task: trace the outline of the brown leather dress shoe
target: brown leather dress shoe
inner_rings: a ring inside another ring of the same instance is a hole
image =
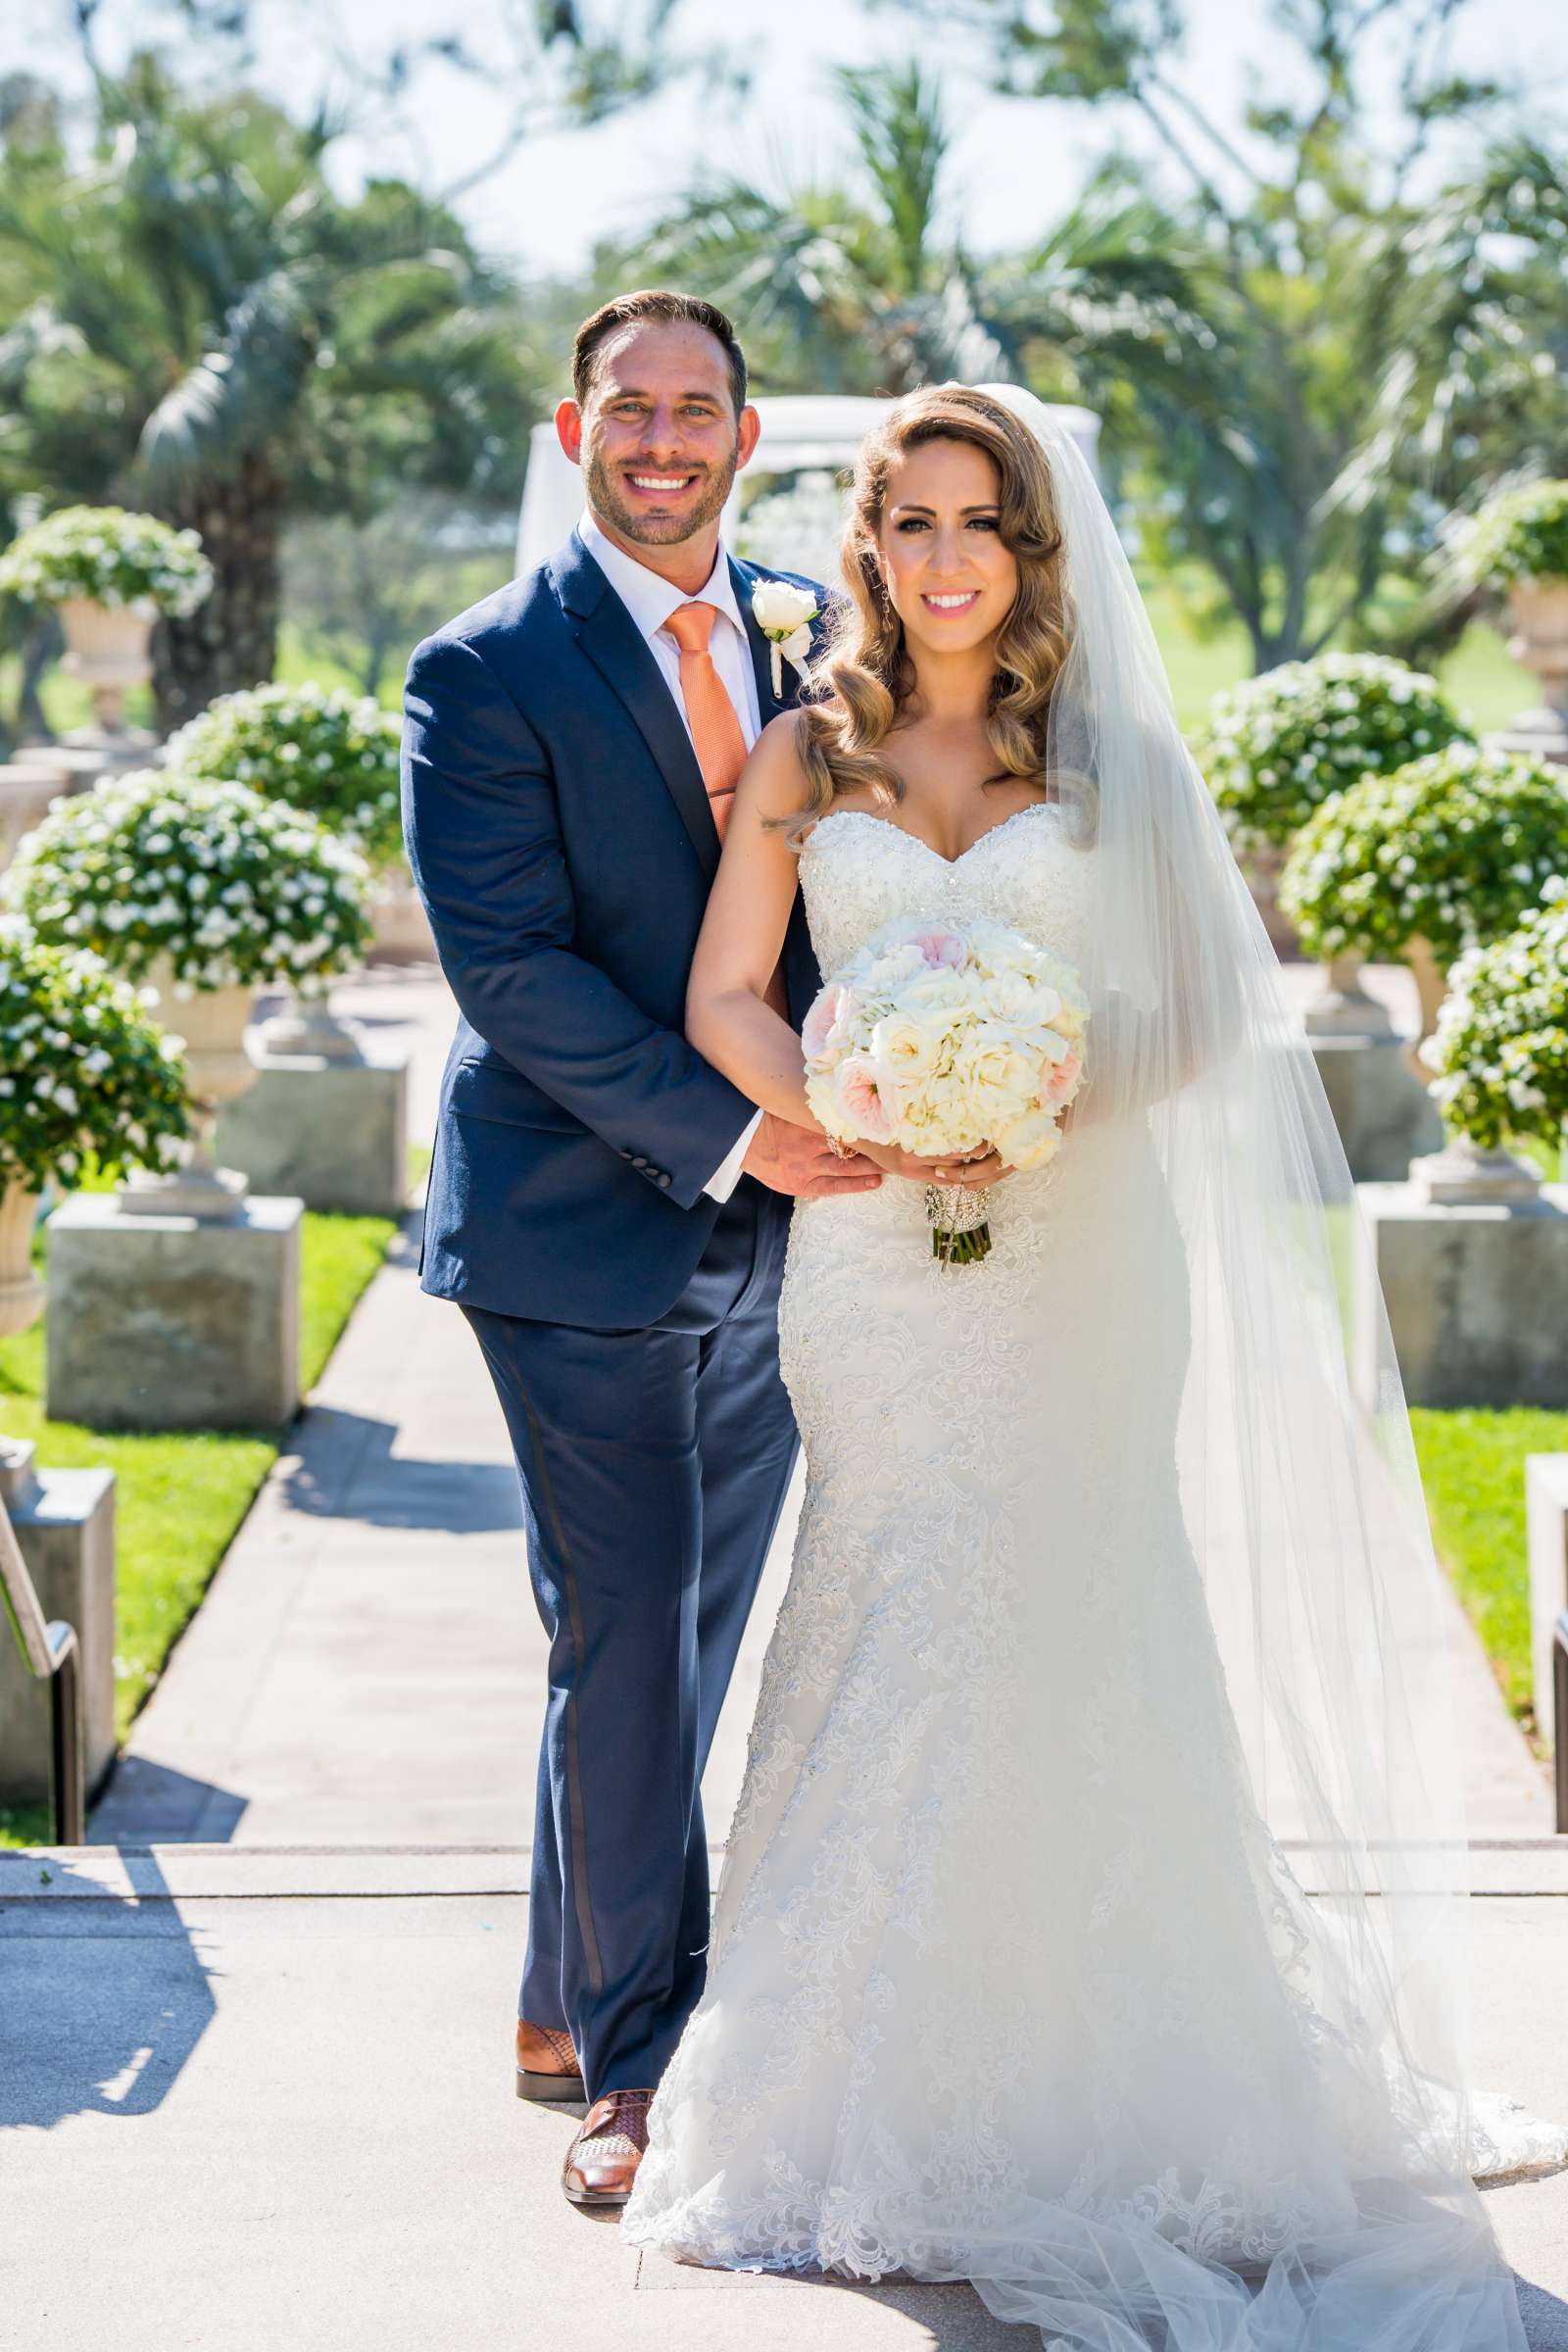
[[[567,2151],[562,2183],[567,2199],[577,2206],[619,2206],[627,2202],[648,2138],[648,2112],[652,2090],[613,2090],[595,2101]]]
[[[536,2027],[519,2018],[516,2029],[516,2096],[538,2101],[568,2102],[583,2100],[586,2091],[570,2034],[563,2030]]]

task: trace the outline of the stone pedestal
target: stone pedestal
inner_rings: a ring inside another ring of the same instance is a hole
[[[1359,952],[1346,954],[1320,966],[1319,987],[1303,1010],[1303,1025],[1309,1038],[1366,1037],[1382,1042],[1394,1041],[1397,1034],[1386,1005],[1366,990],[1362,981],[1365,959]]]
[[[1266,841],[1241,845],[1233,841],[1233,850],[1273,949],[1282,961],[1298,960],[1300,954],[1299,941],[1294,927],[1283,913],[1278,903],[1278,884],[1286,859],[1286,851]]]
[[[1521,713],[1505,731],[1488,738],[1489,746],[1568,766],[1568,579],[1549,577],[1515,581],[1508,592],[1506,612],[1509,655],[1537,676],[1543,698],[1539,707]]]
[[[1555,1741],[1552,1646],[1556,1620],[1568,1607],[1568,1453],[1527,1456],[1526,1489],[1534,1699],[1538,1734],[1550,1749]]]
[[[63,763],[20,762],[0,765],[0,873],[11,863],[22,838],[40,823],[52,801],[68,792],[70,777]]]
[[[161,747],[160,738],[150,730],[126,728],[108,730],[91,726],[68,732],[59,739],[62,752],[97,761],[97,778],[122,775],[156,764]]]
[[[1312,1035],[1308,1041],[1354,1181],[1361,1184],[1402,1179],[1414,1156],[1439,1150],[1443,1139],[1442,1121],[1427,1092],[1410,1070],[1407,1046],[1396,1036],[1348,1035]]]
[[[81,1194],[69,1199],[50,1220],[47,1404],[50,1415],[99,1429],[278,1428],[292,1418],[299,1404],[300,1234],[303,1204],[298,1198],[247,1197],[227,1219],[125,1211],[118,1196]]]
[[[64,1619],[74,1629],[80,1648],[86,1781],[89,1793],[102,1782],[115,1755],[115,1477],[102,1469],[34,1472],[24,1463],[6,1495],[6,1508],[46,1620]],[[0,1641],[0,1802],[16,1804],[45,1802],[50,1794],[51,1704],[49,1687],[29,1676],[8,1628],[0,1627],[6,1638]]]
[[[1381,1284],[1407,1398],[1413,1404],[1444,1407],[1535,1405],[1568,1409],[1568,1187],[1544,1186],[1534,1200],[1451,1204],[1433,1200],[1424,1187],[1408,1183],[1365,1183],[1358,1190],[1363,1214],[1352,1268],[1352,1367],[1357,1393],[1369,1410],[1378,1406],[1376,1285]]]
[[[1507,728],[1490,733],[1484,738],[1486,748],[1529,757],[1556,765],[1568,766],[1568,713],[1549,705],[1521,713]]]
[[[244,1171],[256,1191],[296,1194],[311,1210],[399,1216],[407,1204],[407,1048],[366,1040],[355,1059],[310,1054],[252,1054],[259,1076],[252,1090],[220,1112],[216,1148],[220,1163]]]

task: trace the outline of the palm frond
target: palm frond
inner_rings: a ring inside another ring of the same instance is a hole
[[[148,496],[167,499],[204,477],[226,473],[293,409],[307,379],[318,339],[303,270],[285,266],[250,289],[231,314],[221,344],[205,355],[159,403],[143,426],[136,454],[135,471]]]
[[[859,157],[875,190],[899,264],[899,280],[889,291],[911,295],[922,288],[932,251],[940,183],[951,143],[944,117],[940,85],[915,61],[899,70],[841,69],[836,76]]]

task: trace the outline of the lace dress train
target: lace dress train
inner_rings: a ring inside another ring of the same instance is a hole
[[[1523,2345],[1513,2289],[1475,2197],[1413,2160],[1421,2127],[1391,2093],[1390,2054],[1348,2014],[1332,1918],[1307,1901],[1253,1803],[1202,1583],[1187,1537],[1174,1464],[1189,1341],[1186,1255],[1151,1147],[1084,1124],[1050,1171],[1010,1177],[993,1196],[993,1253],[973,1268],[938,1267],[914,1186],[798,1207],[781,1308],[781,1357],[804,1438],[808,1484],[791,1583],[767,1654],[745,1781],[719,1886],[706,1991],[654,2101],[650,2146],[622,2226],[631,2240],[711,2264],[971,2279],[994,2312],[1092,2352],[1493,2352]],[[824,970],[899,913],[988,913],[1081,958],[1089,864],[1042,806],[994,830],[955,866],[877,817],[844,811],[819,823],[803,856],[803,886]],[[1562,2161],[1563,2134],[1494,2114],[1496,2170]]]

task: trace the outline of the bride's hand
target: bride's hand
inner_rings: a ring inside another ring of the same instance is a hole
[[[923,1185],[938,1184],[970,1187],[996,1184],[1010,1172],[993,1150],[971,1154],[920,1158],[891,1146],[859,1141],[857,1146],[858,1152],[887,1173]]]

